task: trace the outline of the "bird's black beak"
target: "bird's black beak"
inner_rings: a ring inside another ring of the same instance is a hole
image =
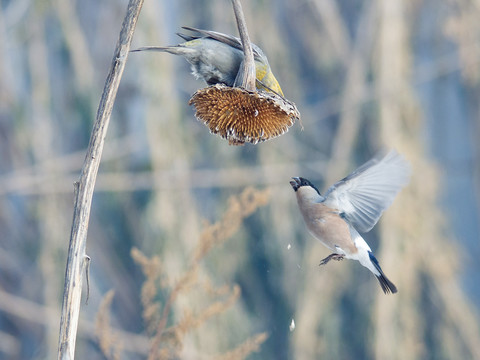
[[[291,179],[290,184],[294,190],[295,191],[297,191],[300,186],[301,182],[300,178],[296,177],[292,177],[292,181]]]

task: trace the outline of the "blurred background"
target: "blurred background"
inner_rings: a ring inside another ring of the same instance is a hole
[[[380,1],[342,0],[243,0],[251,40],[264,50],[286,97],[297,104],[303,119],[281,137],[258,145],[230,146],[194,118],[194,109],[186,105],[192,93],[205,84],[193,78],[186,60],[164,53],[130,53],[113,112],[93,200],[87,247],[91,259],[89,305],[82,304],[76,354],[79,359],[104,359],[95,332],[95,320],[102,298],[112,288],[115,292],[110,308],[110,322],[123,346],[118,359],[146,359],[149,349],[141,296],[144,273],[129,253],[134,246],[149,257],[158,255],[164,276],[174,282],[188,269],[206,223],[219,222],[229,205],[228,199],[249,186],[270,191],[268,203],[258,208],[225,243],[214,247],[198,265],[198,271],[216,287],[238,285],[242,294],[232,306],[190,331],[176,357],[182,359],[208,359],[228,351],[257,333],[268,332],[268,339],[248,359],[480,359],[480,253],[479,229],[480,111],[480,0]],[[128,1],[0,0],[0,359],[50,359],[56,357],[65,267],[73,209],[73,183],[79,177],[94,118]],[[315,182],[321,191],[373,156],[381,147],[395,148],[411,162],[414,176],[373,231],[365,235],[388,277],[399,287],[398,295],[385,296],[373,276],[356,262],[331,263],[319,269],[318,262],[330,252],[307,233],[288,180],[293,176],[303,176]],[[146,0],[134,36],[133,47],[178,44],[177,33],[183,25],[237,34],[230,0]],[[201,291],[196,296],[186,291],[172,307],[168,322],[173,325],[190,309],[211,300]],[[161,304],[169,293],[167,284],[155,295]]]

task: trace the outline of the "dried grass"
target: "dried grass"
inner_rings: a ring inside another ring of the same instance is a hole
[[[109,359],[119,360],[122,352],[122,344],[117,338],[110,326],[110,309],[115,293],[113,290],[109,290],[105,295],[100,304],[96,319],[95,327],[95,331],[101,351]]]
[[[233,350],[221,355],[214,357],[214,360],[229,360],[244,359],[253,352],[257,352],[262,344],[266,341],[268,337],[268,333],[260,333],[248,339],[242,344]]]
[[[165,359],[177,359],[181,357],[185,337],[194,330],[198,328],[208,320],[225,312],[234,305],[240,296],[241,292],[239,285],[215,287],[209,278],[201,282],[198,275],[200,263],[213,248],[220,246],[239,229],[244,219],[260,207],[268,203],[268,191],[259,191],[248,187],[238,196],[230,197],[228,207],[223,217],[219,222],[206,226],[202,232],[197,246],[185,272],[176,281],[165,281],[168,276],[163,270],[161,260],[158,256],[147,257],[139,250],[133,247],[131,255],[135,262],[140,266],[145,277],[141,292],[141,299],[143,307],[143,319],[151,342],[148,360]],[[97,331],[100,347],[103,353],[107,358],[118,359],[120,355],[120,348],[114,334],[109,326],[110,318],[108,310],[113,298],[113,290],[104,297],[97,316]],[[193,288],[200,290],[208,298],[213,300],[201,309],[194,309],[186,308],[181,310],[182,315],[179,321],[172,320],[174,314],[172,308],[179,296],[190,296]],[[215,359],[225,359],[232,360],[243,359],[253,352],[258,350],[267,337],[265,332],[252,337],[236,348],[222,355],[218,355]],[[166,294],[163,305],[158,299],[160,294]]]
[[[266,205],[269,200],[269,191],[264,191],[260,192],[252,188],[246,188],[239,197],[231,197],[229,200],[229,205],[222,220],[214,224],[206,226],[202,233],[198,244],[194,253],[193,261],[197,263],[206,256],[212,247],[221,245],[239,229],[243,221],[243,219],[253,213],[258,207]]]

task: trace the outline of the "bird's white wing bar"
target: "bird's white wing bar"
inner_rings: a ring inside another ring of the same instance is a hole
[[[408,183],[411,171],[409,163],[399,154],[394,150],[392,150],[382,158],[375,158],[367,162],[352,173],[329,188],[325,195],[325,205],[337,209],[344,214],[346,220],[354,226],[359,232],[367,232],[372,229],[379,219],[384,210],[390,206],[393,200],[402,187]]]

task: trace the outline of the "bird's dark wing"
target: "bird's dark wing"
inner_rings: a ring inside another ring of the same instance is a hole
[[[194,28],[193,27],[183,26],[182,28],[186,30],[199,33],[202,36],[191,36],[177,33],[179,36],[188,41],[203,37],[208,37],[228,45],[239,50],[243,51],[241,40],[239,38],[229,35],[214,31]],[[259,53],[258,47],[252,43],[252,49],[255,57],[261,57],[264,55]]]
[[[408,162],[400,155],[396,151],[392,150],[384,156],[375,158],[367,162],[352,173],[329,188],[326,193],[324,202],[327,206],[337,209],[344,214],[344,218],[356,228],[359,232],[368,232],[376,224],[384,210],[390,206],[393,200],[402,187],[408,183],[410,175],[410,167]]]

